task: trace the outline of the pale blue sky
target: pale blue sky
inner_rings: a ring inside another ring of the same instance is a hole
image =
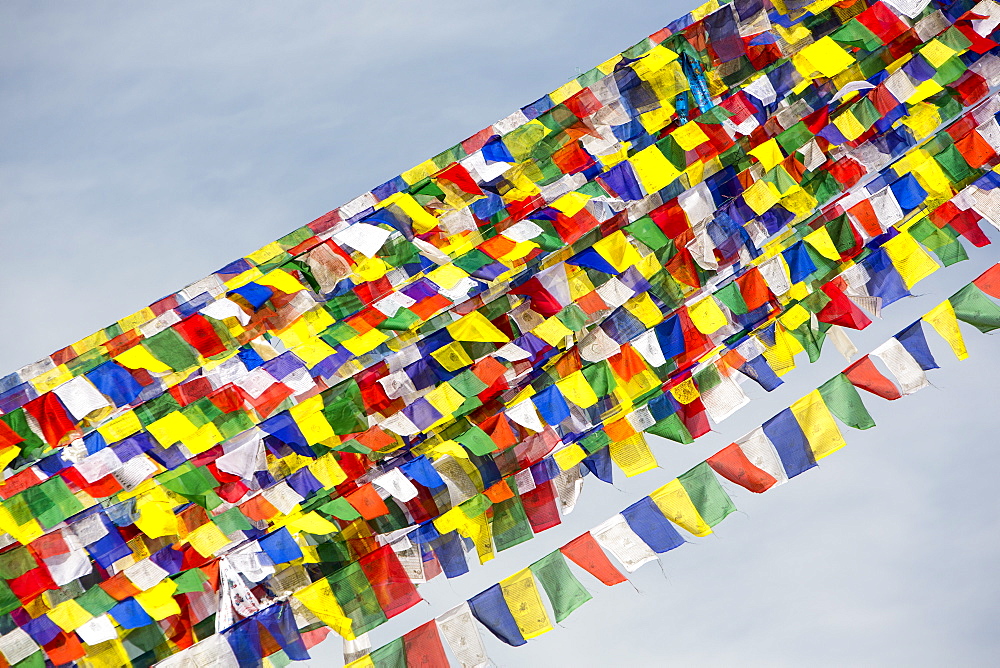
[[[399,2],[165,3],[11,1],[0,5],[0,309],[4,317],[0,375],[44,356],[257,248],[464,138],[637,41],[694,6],[684,2],[605,2],[550,0],[544,3]],[[585,574],[579,576],[596,597],[553,632],[514,650],[484,634],[491,655],[500,666],[725,665],[995,665],[1000,645],[995,629],[1000,593],[995,568],[1000,557],[995,486],[997,341],[967,331],[971,359],[960,363],[929,334],[943,369],[929,375],[936,387],[893,403],[864,395],[878,428],[846,435],[850,446],[791,483],[760,496],[733,490],[739,512],[718,527],[718,534],[670,553],[632,576],[640,594],[626,584],[609,590]],[[376,647],[426,621],[585,531],[745,433],[837,372],[846,364],[831,347],[818,364],[796,370],[782,389],[754,401],[696,444],[685,447],[651,438],[662,469],[608,487],[588,477],[580,505],[563,524],[457,580],[436,580],[421,589],[427,601],[371,633]],[[936,274],[919,286],[920,297],[892,306],[883,320],[853,338],[864,353],[880,343],[999,259],[993,247],[970,249],[971,260]],[[339,666],[340,645],[330,641],[315,651],[315,667]]]

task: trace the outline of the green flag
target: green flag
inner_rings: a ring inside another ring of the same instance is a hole
[[[875,422],[866,409],[857,390],[844,374],[839,374],[826,382],[818,388],[823,401],[832,414],[847,426],[857,429],[868,429],[875,426]]]
[[[574,611],[593,597],[570,571],[561,552],[557,550],[530,565],[530,570],[539,581],[548,597],[556,618],[556,622],[561,622]]]

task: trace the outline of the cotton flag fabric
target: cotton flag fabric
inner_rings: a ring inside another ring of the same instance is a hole
[[[300,659],[326,626],[352,642],[419,602],[415,581],[466,574],[471,550],[480,564],[546,531],[565,531],[562,516],[576,506],[584,470],[602,480],[645,475],[670,459],[644,433],[689,445],[748,404],[747,379],[769,392],[821,354],[826,339],[853,356],[842,329],[862,329],[938,271],[968,259],[965,243],[983,247],[1000,221],[998,54],[998,4],[858,0],[850,3],[741,2],[704,5],[476,134],[288,234],[51,355],[0,377],[0,526],[6,546],[0,556],[1,652],[9,662],[126,666],[174,659],[247,665]],[[560,553],[608,585],[623,581],[604,549],[630,572],[679,544],[674,525],[703,536],[735,508],[716,476],[760,493],[801,474],[844,444],[842,428],[867,429],[874,424],[855,387],[893,401],[923,388],[936,362],[926,343],[924,322],[962,358],[968,354],[961,327],[1000,328],[997,273],[993,269],[750,434],[563,548]],[[530,568],[471,599],[468,612],[508,644],[519,645],[551,626]],[[439,661],[441,621],[378,647],[356,661],[369,664]],[[552,556],[538,576],[560,617],[584,599]],[[469,665],[486,661],[470,639]]]

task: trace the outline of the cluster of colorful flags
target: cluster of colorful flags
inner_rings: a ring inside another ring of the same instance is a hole
[[[329,626],[351,641],[421,600],[415,585],[441,573],[452,578],[468,571],[467,552],[483,562],[560,523],[560,511],[575,504],[585,473],[610,483],[614,466],[633,477],[658,466],[643,432],[687,444],[749,402],[741,383],[776,389],[802,352],[814,362],[826,340],[851,355],[846,329],[860,329],[937,269],[968,258],[962,242],[986,246],[983,222],[1000,228],[999,4],[928,0],[738,0],[727,5],[713,1],[463,142],[267,246],[0,381],[0,605],[0,654],[9,665],[173,666],[217,660],[246,666],[303,659]],[[533,578],[541,583],[559,620],[590,596],[565,565],[563,555],[610,584],[619,578],[601,548],[630,568],[683,542],[671,522],[701,536],[733,508],[716,474],[758,492],[807,469],[844,443],[831,414],[855,429],[873,426],[854,387],[892,399],[920,388],[932,363],[919,322],[735,444],[593,531],[360,662],[412,666],[444,655],[437,627],[465,665],[477,665],[472,617],[514,645],[551,627]],[[963,356],[959,319],[987,331],[1000,325],[994,270],[923,318]],[[873,356],[895,375],[899,388],[878,371]]]
[[[924,321],[942,335],[960,359],[965,358],[964,341],[959,330],[940,327],[940,311],[951,309],[964,321],[984,332],[1000,329],[1000,308],[989,296],[1000,300],[1000,267],[999,263],[883,344],[763,424],[621,512],[520,571],[393,642],[372,650],[366,639],[347,643],[357,658],[346,655],[348,668],[377,668],[400,665],[409,666],[450,665],[435,628],[463,666],[489,665],[489,658],[472,619],[476,619],[500,641],[516,646],[553,629],[552,622],[560,623],[593,596],[568,568],[567,559],[608,587],[628,580],[605,554],[610,553],[629,574],[688,541],[674,526],[695,537],[703,537],[737,508],[716,476],[759,494],[798,475],[846,444],[838,423],[858,430],[876,426],[856,389],[861,389],[891,401],[929,386],[925,372],[939,367],[924,337]],[[319,583],[295,596],[311,609],[328,610],[312,593],[323,588]],[[419,651],[406,643],[408,638],[422,638]],[[550,617],[538,589],[539,583],[553,613]],[[890,374],[883,374],[871,358],[878,358]],[[325,623],[337,625],[323,616]]]

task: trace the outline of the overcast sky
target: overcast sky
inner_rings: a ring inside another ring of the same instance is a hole
[[[454,144],[627,47],[694,6],[688,2],[507,1],[503,3],[416,2],[7,2],[0,4],[0,247],[1,375],[57,350],[242,256]],[[640,594],[626,584],[610,589],[577,571],[595,598],[553,632],[512,650],[485,633],[488,650],[498,665],[751,665],[996,665],[1000,641],[995,622],[1000,609],[996,413],[997,341],[965,329],[971,358],[959,363],[932,333],[928,337],[943,369],[929,374],[936,387],[892,403],[864,395],[878,428],[845,434],[849,446],[790,483],[758,497],[728,485],[740,511],[718,527],[715,535],[669,553],[632,576]],[[839,371],[846,363],[831,347],[818,364],[801,366],[771,395],[748,388],[754,401],[694,445],[685,447],[650,437],[662,468],[609,487],[588,477],[579,507],[563,524],[454,581],[436,580],[420,589],[427,600],[371,633],[374,646],[386,643],[586,531],[742,435]],[[866,353],[1000,259],[994,246],[970,250],[971,260],[937,273],[918,287],[919,296],[888,308],[885,320],[852,337]],[[316,668],[339,665],[341,648],[335,638],[314,650]]]

